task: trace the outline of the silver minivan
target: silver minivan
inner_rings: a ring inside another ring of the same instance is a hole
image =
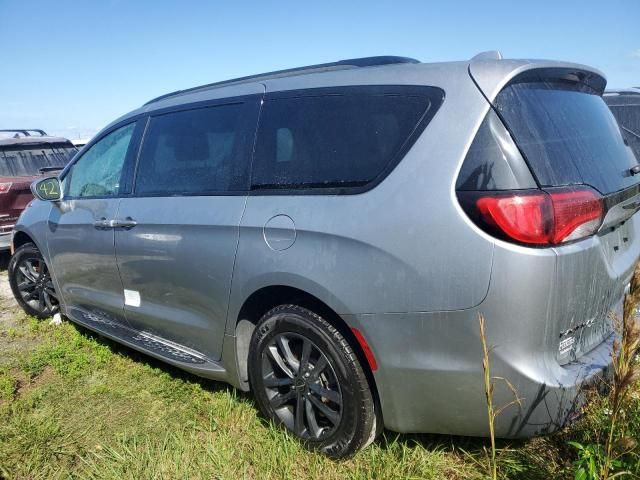
[[[609,365],[613,338],[609,315],[617,311],[640,252],[638,163],[601,96],[607,82],[600,72],[584,65],[536,60],[506,60],[489,51],[468,61],[428,64],[401,57],[377,57],[342,61],[242,78],[171,93],[150,102],[110,124],[90,142],[58,177],[41,180],[31,187],[37,197],[15,226],[9,279],[18,302],[28,314],[45,317],[59,311],[75,323],[190,372],[252,391],[263,416],[287,427],[307,445],[335,457],[347,456],[371,442],[383,427],[398,432],[427,432],[479,436],[488,435],[478,317],[485,316],[494,375],[508,379],[523,400],[497,417],[496,435],[512,438],[552,432],[578,415],[585,387],[592,385]],[[512,401],[510,389],[498,383],[494,402],[499,405]]]

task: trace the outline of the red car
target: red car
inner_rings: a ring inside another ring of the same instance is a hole
[[[0,130],[0,250],[6,250],[10,248],[11,234],[14,225],[21,213],[33,197],[30,191],[30,184],[37,178],[63,169],[78,150],[68,139],[48,135],[42,130]]]

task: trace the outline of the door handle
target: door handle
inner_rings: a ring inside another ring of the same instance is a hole
[[[121,220],[116,219],[108,220],[104,217],[99,220],[94,222],[94,227],[100,229],[110,229],[119,228],[130,229],[136,226],[137,222],[130,217],[125,218],[127,219]]]
[[[110,222],[104,217],[99,220],[94,222],[94,227],[98,229],[106,229],[110,228]]]
[[[137,222],[130,217],[126,217],[126,219],[122,220],[117,219],[109,221],[109,226],[112,228],[120,228],[129,229],[134,228],[137,224]]]

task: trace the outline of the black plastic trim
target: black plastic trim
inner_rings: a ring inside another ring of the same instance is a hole
[[[605,213],[611,208],[639,194],[640,192],[640,184],[636,184],[622,190],[603,196],[603,200],[605,211]]]

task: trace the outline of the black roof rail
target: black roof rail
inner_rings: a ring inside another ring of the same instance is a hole
[[[47,136],[46,132],[44,130],[40,129],[0,129],[0,132],[6,133],[10,133],[12,132],[21,134],[25,136],[31,136],[31,132],[35,132],[39,134],[41,136]]]
[[[163,99],[188,93],[202,89],[252,82],[290,76],[326,71],[387,65],[393,64],[420,63],[417,59],[407,57],[395,56],[375,56],[351,59],[333,62],[286,69],[248,76],[207,84],[173,92],[154,98],[142,105],[145,106]]]

